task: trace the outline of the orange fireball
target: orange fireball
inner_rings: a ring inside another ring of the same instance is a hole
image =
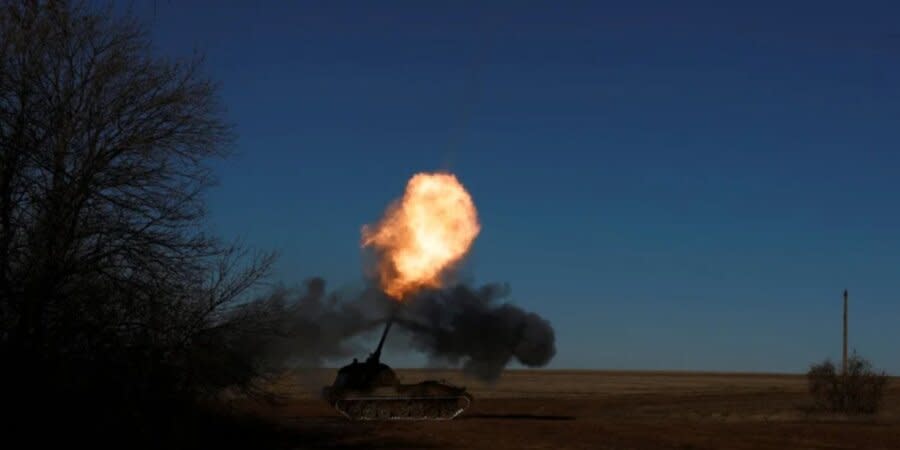
[[[465,256],[480,230],[476,208],[470,195],[454,175],[447,173],[418,173],[409,180],[403,197],[389,206],[382,220],[377,225],[365,225],[362,230],[362,246],[376,249],[378,256],[377,273],[381,286],[385,293],[399,300],[423,288],[441,287],[442,276]]]

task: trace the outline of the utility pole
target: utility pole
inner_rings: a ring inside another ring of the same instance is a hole
[[[846,376],[848,369],[848,291],[845,289],[843,293],[843,341],[842,364],[842,374]]]

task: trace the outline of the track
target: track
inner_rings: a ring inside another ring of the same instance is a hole
[[[472,401],[467,396],[421,397],[399,397],[395,398],[373,396],[369,397],[356,397],[337,400],[334,404],[335,409],[350,420],[450,420],[456,417],[469,407]]]

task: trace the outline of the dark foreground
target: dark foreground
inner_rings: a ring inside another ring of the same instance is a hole
[[[461,378],[456,372],[401,370],[397,373],[406,383],[433,378],[466,385],[476,398],[474,405],[456,420],[444,422],[355,423],[346,421],[315,396],[319,387],[330,382],[333,371],[319,370],[289,375],[277,387],[287,397],[280,406],[258,406],[236,399],[235,406],[276,421],[283,426],[285,446],[296,448],[414,448],[553,449],[568,448],[607,449],[900,449],[900,380],[893,379],[882,414],[872,417],[844,417],[810,412],[804,377],[789,375],[721,374],[653,372],[556,371],[509,371],[495,386]]]

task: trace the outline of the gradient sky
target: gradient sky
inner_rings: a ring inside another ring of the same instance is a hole
[[[210,75],[222,83],[222,97],[239,135],[235,157],[214,165],[221,183],[210,194],[211,225],[219,234],[282,253],[274,279],[291,284],[321,274],[333,288],[361,283],[360,226],[378,219],[386,203],[401,194],[408,177],[418,171],[449,170],[457,174],[476,200],[483,227],[464,272],[475,282],[510,282],[513,302],[547,317],[556,328],[558,352],[551,368],[804,371],[813,361],[840,356],[841,291],[851,290],[851,346],[889,372],[900,373],[900,43],[900,2],[744,2],[742,7],[725,7],[723,2],[628,2],[629,7],[590,2],[219,2],[149,0],[133,2],[134,11],[148,22],[159,53],[176,56],[204,50]]]

